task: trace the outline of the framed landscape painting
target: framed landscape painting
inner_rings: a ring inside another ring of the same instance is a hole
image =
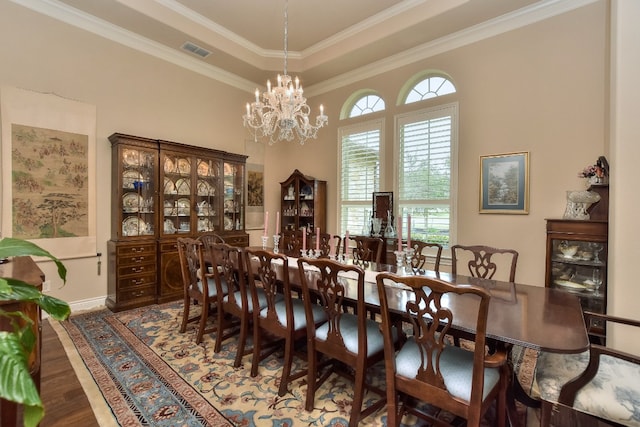
[[[528,214],[529,208],[529,152],[517,152],[505,154],[480,156],[480,213],[513,214]]]

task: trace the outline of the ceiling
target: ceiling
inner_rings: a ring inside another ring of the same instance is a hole
[[[285,0],[11,0],[38,11],[130,46],[248,90],[284,70],[284,26]],[[287,7],[288,17],[287,71],[291,74],[299,75],[306,88],[339,78],[353,71],[370,69],[386,59],[429,46],[436,46],[459,35],[510,22],[527,25],[522,16],[533,16],[533,20],[580,6],[592,0],[290,0]],[[186,41],[212,53],[204,58],[182,49]]]

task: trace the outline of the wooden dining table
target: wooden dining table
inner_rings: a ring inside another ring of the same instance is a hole
[[[486,336],[507,348],[517,345],[540,351],[560,353],[579,353],[588,349],[589,341],[580,302],[576,295],[556,289],[510,282],[482,279],[443,272],[425,271],[407,271],[404,267],[399,269],[394,265],[369,263],[361,266],[365,271],[365,285],[363,298],[369,309],[378,311],[380,304],[375,276],[380,272],[391,272],[397,274],[408,274],[436,278],[458,285],[475,285],[486,289],[491,296],[489,307]],[[475,302],[465,295],[451,296],[444,302],[455,314],[452,327],[471,334],[475,332],[475,316],[468,315],[473,311],[465,309]],[[402,314],[410,294],[403,286],[386,286],[389,309]],[[293,287],[302,285],[296,258],[289,258],[289,280]],[[357,300],[357,281],[345,276],[345,299]],[[514,383],[510,390],[509,418],[512,425],[517,425],[515,410],[514,393],[518,394],[519,383]],[[309,275],[307,283],[313,284],[314,270],[306,270],[301,273]]]

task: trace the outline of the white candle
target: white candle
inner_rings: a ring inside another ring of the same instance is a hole
[[[320,247],[320,229],[321,228],[317,227],[316,232],[316,251],[319,251]]]
[[[280,213],[281,212],[277,211],[276,216],[276,230],[275,234],[278,235],[280,234]]]
[[[408,223],[407,241],[407,247],[410,248],[411,246],[411,216],[412,215],[408,214],[408,218],[407,225]]]
[[[397,232],[398,247],[397,249],[399,252],[402,251],[402,220],[401,216],[398,217]]]
[[[305,251],[306,251],[306,227],[303,227],[302,230],[302,250]]]
[[[331,237],[330,235],[329,246],[329,256],[332,257],[335,255],[335,240],[332,235]]]
[[[267,236],[268,234],[268,218],[269,214],[268,211],[265,211],[264,222],[264,236]]]

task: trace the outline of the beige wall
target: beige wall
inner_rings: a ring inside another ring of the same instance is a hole
[[[265,149],[266,209],[273,212],[279,209],[279,184],[295,169],[328,181],[329,228],[336,228],[337,136],[339,110],[352,92],[365,88],[375,89],[388,102],[385,119],[387,149],[393,146],[393,115],[405,109],[394,106],[401,86],[416,73],[430,68],[446,71],[457,85],[460,116],[459,233],[459,243],[481,243],[517,249],[520,253],[517,281],[543,285],[545,222],[546,217],[561,217],[565,207],[565,190],[584,188],[576,173],[607,150],[608,37],[606,1],[600,2],[403,67],[391,72],[325,93],[308,101],[314,109],[322,102],[330,116],[329,126],[321,131],[319,139],[302,146],[281,143]],[[240,120],[244,104],[252,95],[43,16],[9,2],[0,0],[0,84],[56,94],[97,106],[98,122],[98,231],[99,250],[104,254],[109,237],[110,175],[108,135],[115,131],[244,153],[245,133]],[[478,215],[479,155],[531,151],[531,206],[529,215]],[[103,255],[103,275],[97,276],[96,259],[68,260],[70,275],[66,288],[51,293],[73,303],[106,295],[106,259]],[[49,278],[55,276],[47,265]]]
[[[353,92],[365,88],[376,90],[386,101],[386,147],[393,149],[394,115],[407,109],[395,106],[400,89],[414,74],[427,69],[441,70],[450,75],[458,90],[457,96],[445,98],[444,103],[455,99],[459,104],[459,162],[458,243],[483,244],[517,249],[520,254],[516,278],[519,282],[544,285],[545,255],[545,218],[561,218],[565,207],[565,190],[585,189],[584,181],[577,178],[577,172],[606,152],[607,107],[606,103],[608,59],[606,2],[600,2],[550,19],[445,53],[312,99],[311,107],[323,103],[330,116],[329,128],[321,133],[320,140],[309,142],[304,146],[286,145],[267,150],[278,167],[271,175],[281,181],[296,167],[306,174],[329,181],[329,207],[336,206],[336,182],[337,128],[343,124],[336,118],[343,104]],[[530,151],[530,215],[478,214],[479,160],[480,155],[506,153],[516,151]],[[273,188],[267,199],[270,209],[277,208],[279,189]],[[336,211],[330,208],[328,229],[336,229]],[[386,168],[389,183],[393,164]],[[382,191],[393,190],[390,183]]]
[[[70,302],[79,302],[105,296],[107,275],[106,244],[110,237],[110,153],[109,134],[119,132],[244,153],[244,133],[241,116],[247,95],[239,90],[84,31],[43,16],[11,2],[0,0],[0,85],[50,93],[97,106],[97,231],[98,251],[102,253],[102,275],[97,275],[97,258],[65,260],[69,272],[67,284],[63,289],[58,289],[61,284],[51,263],[41,263],[48,278],[53,279],[51,294]],[[238,105],[237,109],[228,108],[228,105]]]

